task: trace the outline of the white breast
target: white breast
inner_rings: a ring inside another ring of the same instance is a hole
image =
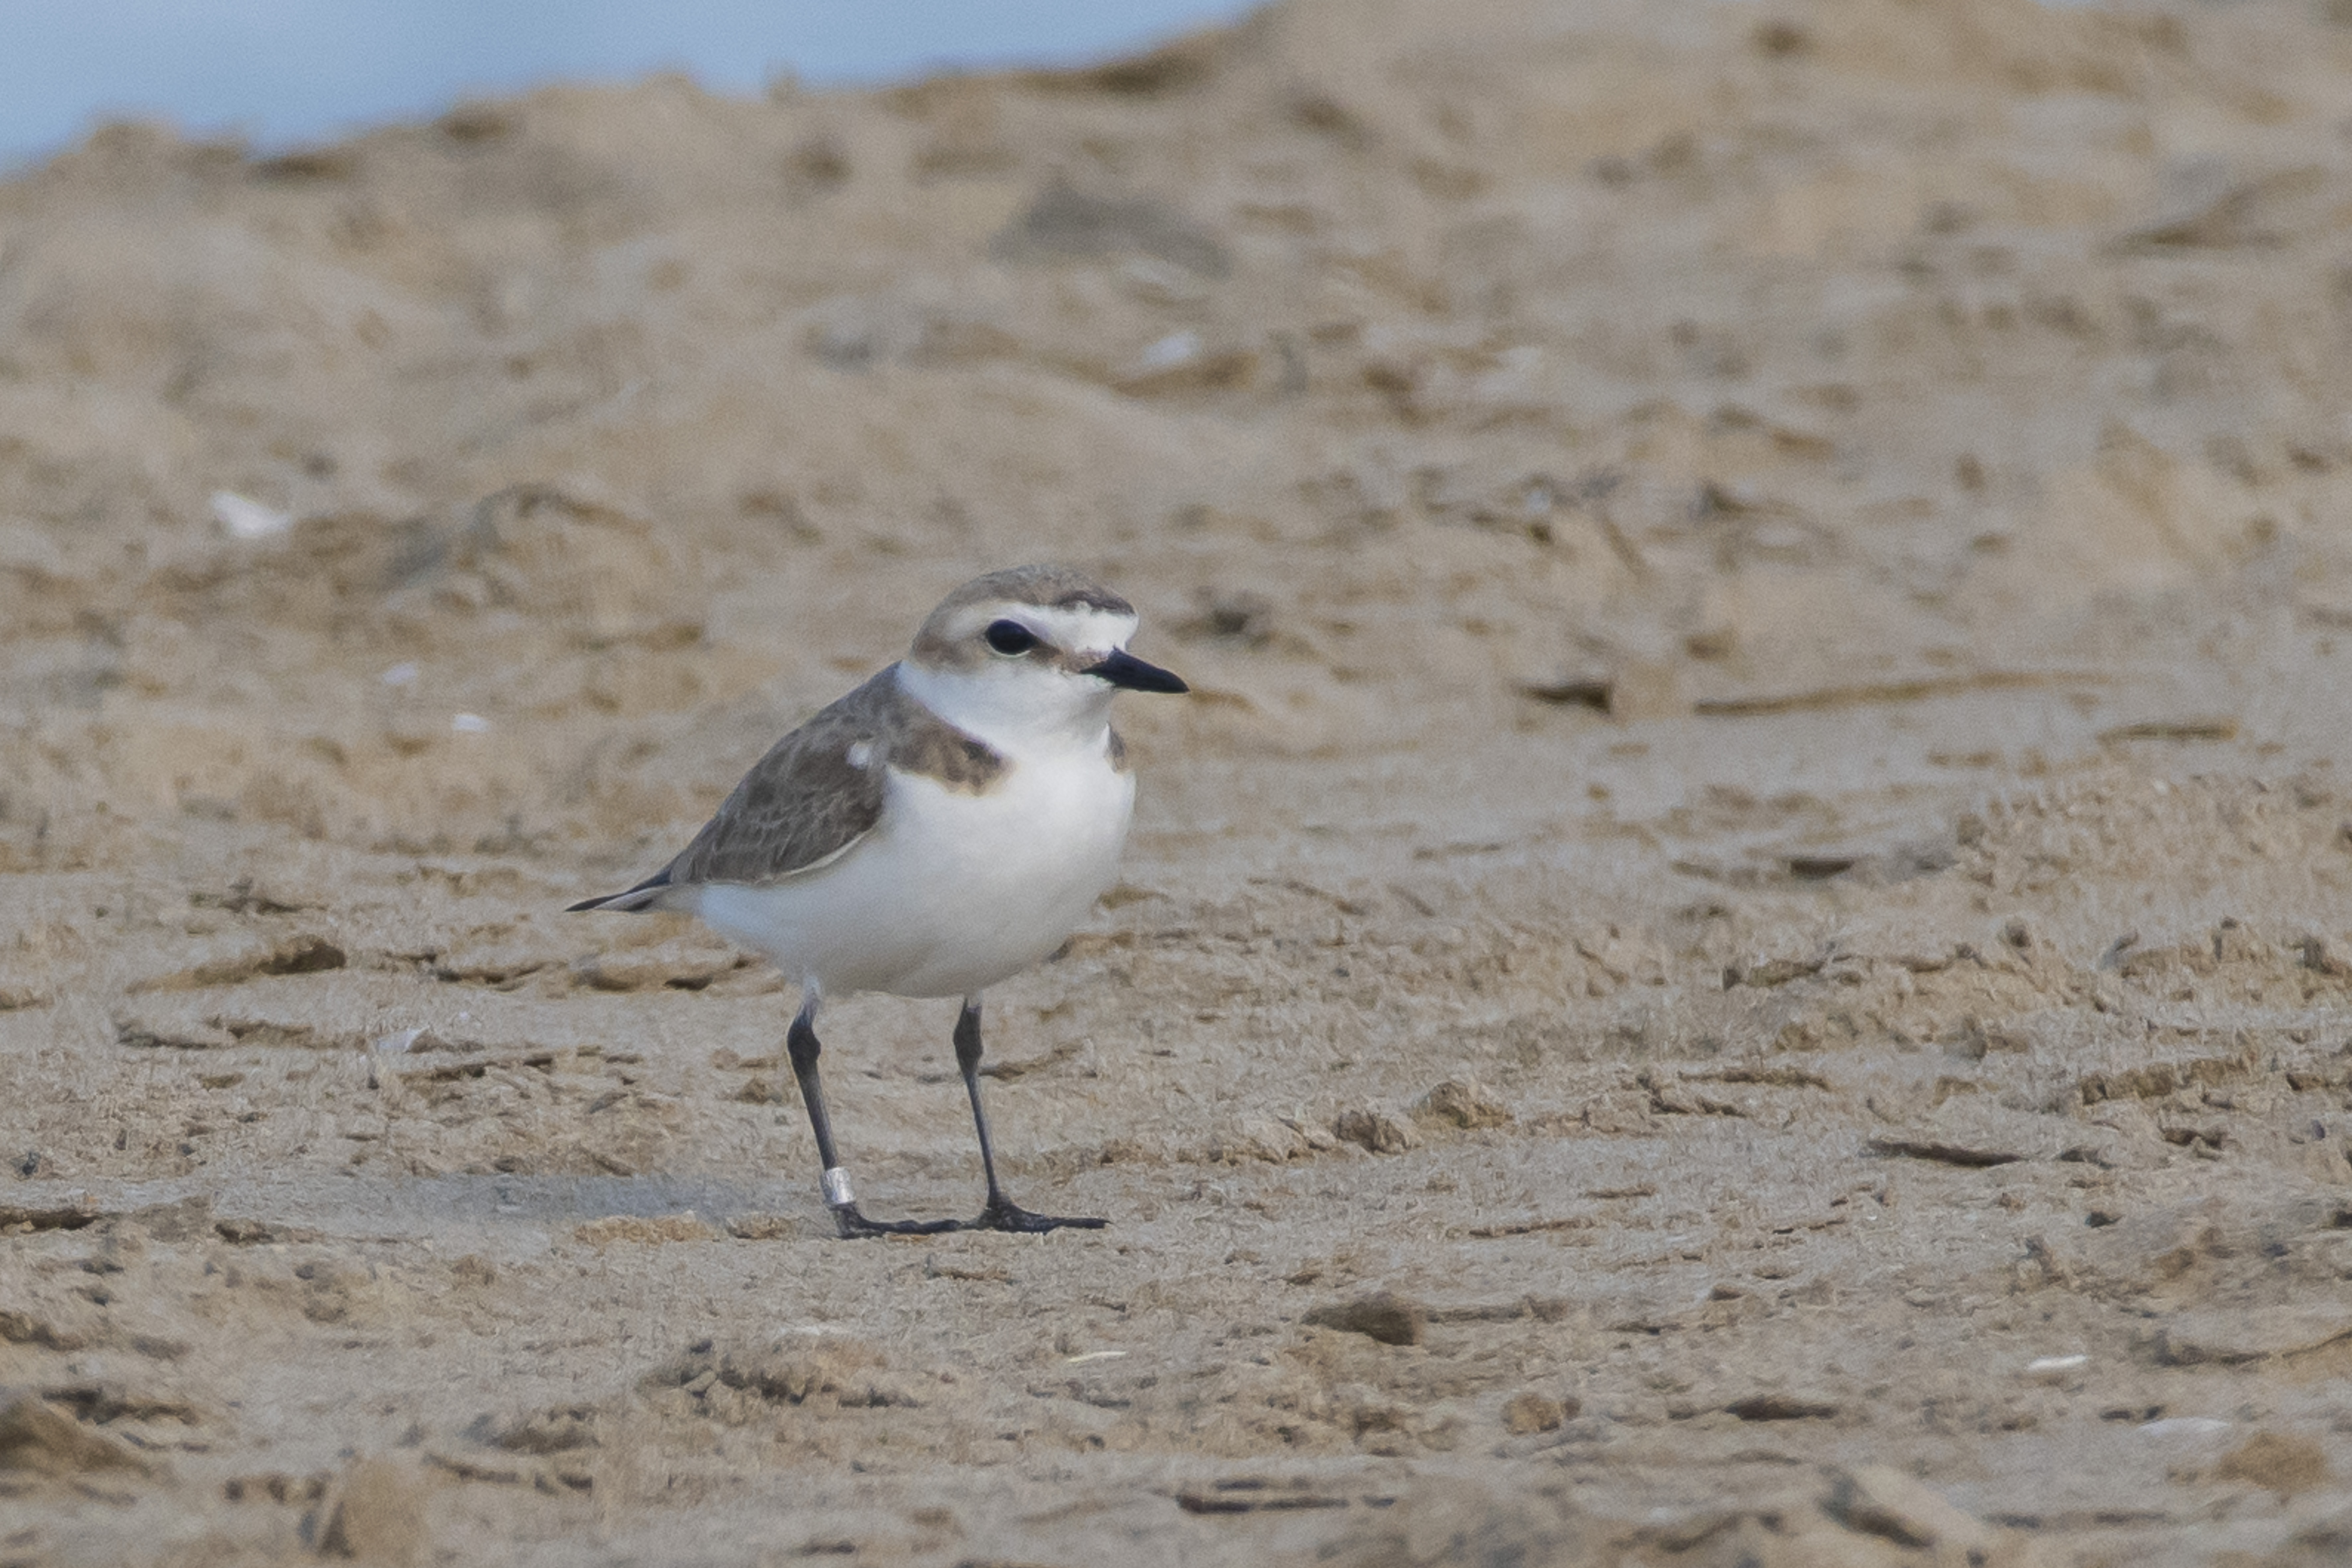
[[[1007,771],[982,795],[956,790],[926,776],[891,773],[881,822],[864,841],[820,871],[763,889],[716,885],[701,890],[695,911],[721,934],[771,958],[783,972],[833,995],[874,989],[913,997],[972,994],[1052,953],[1113,881],[1131,816],[1134,781],[1108,763],[1107,732],[1102,743],[1010,758]]]

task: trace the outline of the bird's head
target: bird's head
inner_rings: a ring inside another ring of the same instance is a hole
[[[919,632],[903,669],[919,696],[941,717],[985,739],[1045,739],[1059,733],[1084,734],[1104,723],[1109,701],[1120,689],[1179,694],[1190,689],[1181,679],[1126,651],[1139,619],[1129,602],[1081,573],[1066,567],[1041,565],[1008,569],[976,578],[955,590],[930,614]]]

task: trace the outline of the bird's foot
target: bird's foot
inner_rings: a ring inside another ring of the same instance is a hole
[[[833,1205],[832,1210],[840,1236],[844,1238],[858,1238],[888,1236],[920,1236],[939,1234],[961,1228],[962,1223],[952,1219],[923,1221],[876,1221],[864,1216],[855,1203]]]
[[[1097,1217],[1057,1216],[1033,1213],[1000,1197],[992,1199],[977,1218],[964,1225],[961,1228],[1024,1234],[1042,1234],[1059,1228],[1101,1229],[1106,1226],[1108,1221]]]

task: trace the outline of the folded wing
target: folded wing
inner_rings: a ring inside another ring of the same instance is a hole
[[[786,735],[749,772],[691,842],[662,871],[622,893],[584,900],[570,909],[630,910],[658,907],[674,889],[707,883],[769,884],[812,870],[838,858],[875,828],[881,816],[898,709],[902,702],[893,668],[884,670]]]

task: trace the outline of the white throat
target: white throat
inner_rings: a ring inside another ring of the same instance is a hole
[[[991,666],[970,671],[926,668],[906,660],[897,667],[900,687],[940,718],[1010,758],[1030,757],[1103,745],[1115,689],[1100,679],[1029,664]]]

